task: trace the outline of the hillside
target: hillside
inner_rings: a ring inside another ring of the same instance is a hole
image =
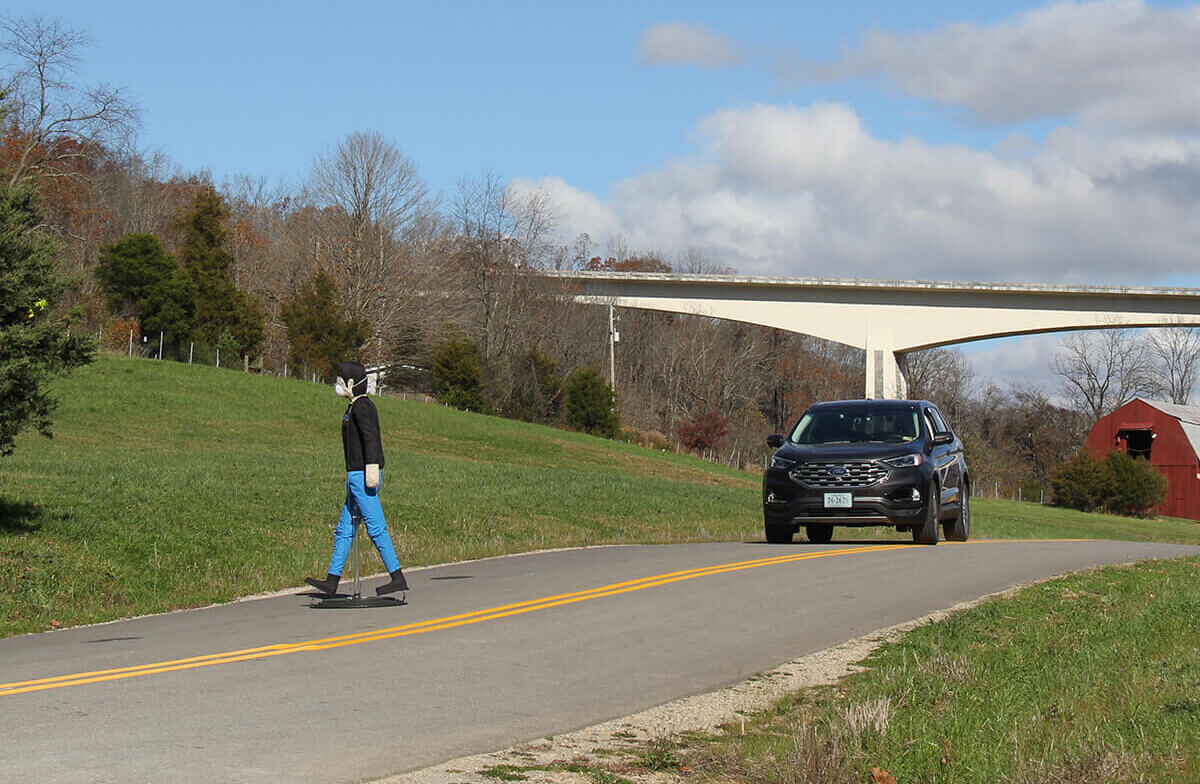
[[[52,441],[27,432],[18,439],[16,454],[0,463],[0,634],[43,629],[53,620],[65,625],[225,600],[241,595],[299,584],[305,574],[325,574],[332,532],[344,495],[339,419],[345,403],[328,386],[181,364],[105,356],[55,387],[60,400]],[[387,461],[382,498],[402,563],[409,566],[541,548],[614,542],[655,542],[753,537],[759,526],[757,477],[701,461],[565,431],[409,401],[378,398]],[[381,570],[376,555],[368,548],[365,569]]]

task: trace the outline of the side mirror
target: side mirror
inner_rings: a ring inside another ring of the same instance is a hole
[[[940,432],[934,434],[932,441],[933,445],[943,445],[952,443],[954,440],[953,434],[949,432]]]
[[[784,435],[776,433],[778,434],[772,434],[767,437],[767,445],[773,448],[778,448],[782,446],[784,442]]]

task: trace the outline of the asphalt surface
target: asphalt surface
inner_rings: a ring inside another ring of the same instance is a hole
[[[804,654],[1007,587],[1094,565],[1199,554],[1200,548],[1147,543],[1087,542],[985,542],[925,547],[891,542],[777,546],[747,543],[595,548],[494,559],[412,572],[408,606],[365,610],[312,610],[309,592],[0,641],[0,706],[7,718],[0,740],[0,782],[351,782],[380,777],[621,717],[677,698],[714,690]]]

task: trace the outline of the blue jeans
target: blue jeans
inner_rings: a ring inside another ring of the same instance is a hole
[[[388,572],[393,572],[401,568],[391,538],[387,530],[385,517],[378,496],[378,488],[370,489],[365,486],[365,471],[349,471],[346,476],[346,498],[335,533],[334,546],[328,573],[335,575],[341,574],[351,549],[354,534],[353,517],[362,517],[368,534],[379,553]]]

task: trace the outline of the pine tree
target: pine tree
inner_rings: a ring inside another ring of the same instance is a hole
[[[215,346],[227,329],[243,353],[252,356],[256,355],[264,335],[264,317],[256,298],[236,287],[232,275],[234,257],[223,247],[227,236],[225,225],[228,215],[221,196],[209,185],[197,192],[192,208],[181,219],[182,241],[179,253],[182,266],[194,286],[196,301],[195,321],[198,335],[208,346]]]
[[[577,430],[609,438],[615,438],[620,432],[620,422],[616,407],[615,393],[595,368],[588,367],[578,370],[569,377],[566,384],[566,416],[568,425]]]
[[[527,421],[547,423],[557,420],[560,416],[562,397],[562,379],[557,373],[557,363],[550,357],[534,349],[527,352],[523,360],[515,368],[512,394],[506,415]]]
[[[68,337],[65,323],[53,315],[53,306],[65,289],[65,282],[55,274],[51,261],[58,249],[52,240],[36,230],[41,220],[34,206],[32,193],[25,189],[0,186],[0,454],[7,455],[13,452],[15,435],[30,424],[44,435],[50,437],[51,415],[56,403],[46,388],[53,378],[91,360],[91,348],[77,338]]]
[[[454,336],[444,341],[435,348],[432,372],[434,388],[439,402],[464,410],[489,412],[490,408],[484,390],[482,375],[482,355],[478,344],[466,337]]]
[[[371,336],[367,323],[358,319],[345,319],[336,297],[336,284],[330,275],[323,270],[319,270],[310,280],[303,285],[295,298],[283,305],[281,316],[287,328],[290,342],[289,361],[297,368],[302,367],[324,379],[331,379],[338,362],[360,359],[362,344]]]
[[[108,308],[117,316],[131,316],[138,321],[139,333],[147,335],[164,332],[167,344],[182,348],[195,327],[196,293],[191,279],[181,271],[174,257],[168,254],[154,234],[127,234],[117,241],[100,249],[100,259],[96,271],[96,280],[105,294]]]

